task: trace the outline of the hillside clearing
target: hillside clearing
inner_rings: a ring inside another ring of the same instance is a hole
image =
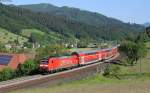
[[[24,36],[29,37],[30,37],[31,33],[37,33],[42,35],[46,34],[45,33],[39,30],[35,29],[23,29],[21,34]]]
[[[0,28],[0,42],[2,43],[6,43],[11,42],[18,39],[20,44],[21,43],[28,41],[26,40],[28,39],[21,36],[14,34],[6,30],[7,29]]]
[[[46,36],[46,35],[50,37],[51,39],[55,41],[56,39],[56,41],[59,40],[60,36],[60,35],[53,32],[49,32],[48,34],[40,30],[36,29],[24,29],[21,31],[21,35],[25,37],[29,37],[28,38],[32,35],[30,34],[37,34],[42,36]]]

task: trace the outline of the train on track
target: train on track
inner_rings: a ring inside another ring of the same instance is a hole
[[[51,57],[41,60],[40,65],[40,70],[43,72],[51,72],[63,69],[69,68],[82,66],[94,63],[96,62],[108,60],[118,55],[119,54],[118,49],[119,45],[115,46],[111,47],[113,48],[99,49],[90,51],[74,52],[71,54],[71,56],[54,57]]]

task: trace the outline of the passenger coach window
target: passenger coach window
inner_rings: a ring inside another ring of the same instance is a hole
[[[87,53],[87,55],[93,55],[97,53],[94,52],[92,53]]]

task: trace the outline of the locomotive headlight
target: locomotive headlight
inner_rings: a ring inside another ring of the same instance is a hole
[[[40,67],[48,67],[48,65],[40,64]]]
[[[40,67],[43,67],[42,63],[41,65],[40,63]]]
[[[48,67],[48,65],[43,65],[46,67]]]

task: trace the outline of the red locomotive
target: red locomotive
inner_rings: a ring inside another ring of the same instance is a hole
[[[116,46],[111,48],[105,49],[97,50],[82,52],[73,52],[71,56],[61,57],[52,57],[42,60],[40,64],[40,69],[43,71],[49,72],[59,70],[61,69],[74,67],[76,66],[85,65],[93,63],[100,61],[107,60],[117,55],[118,53],[118,46]]]

